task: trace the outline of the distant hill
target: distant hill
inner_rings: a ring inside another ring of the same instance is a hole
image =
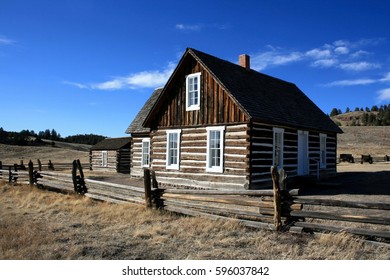
[[[99,142],[105,139],[106,137],[101,135],[89,134],[81,134],[69,136],[64,138],[58,133],[54,129],[50,130],[41,131],[38,133],[28,130],[23,130],[19,132],[12,132],[6,131],[0,126],[0,143],[4,144],[26,146],[42,146],[46,145],[59,146],[61,142],[64,147],[65,143],[70,143],[90,145],[94,145]]]
[[[344,113],[339,109],[333,108],[330,114],[331,119],[339,126],[390,126],[390,104],[388,105],[381,105],[380,107],[376,106],[372,106],[371,109],[367,107],[365,109],[361,108],[357,108],[352,112],[348,107]]]
[[[368,113],[363,111],[353,111],[355,112],[350,112],[337,115],[331,117],[331,118],[334,122],[340,126],[366,126],[365,119],[371,115],[368,114],[372,114],[375,118],[378,116],[379,112],[372,112]]]

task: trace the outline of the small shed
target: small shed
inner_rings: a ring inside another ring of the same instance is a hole
[[[122,137],[120,138],[107,138],[91,147],[90,152],[90,166],[91,170],[95,170],[115,172],[127,174],[131,173],[130,172],[130,149],[131,137]]]

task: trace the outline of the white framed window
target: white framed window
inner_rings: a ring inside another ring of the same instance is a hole
[[[166,168],[168,169],[172,169],[179,170],[180,158],[180,139],[181,131],[180,129],[178,130],[169,130],[165,133],[167,133],[167,137],[166,158]]]
[[[320,134],[320,168],[326,168],[326,160],[327,162],[326,152],[327,148],[326,147],[326,143],[327,135],[325,134]]]
[[[223,169],[224,147],[224,131],[225,129],[224,125],[219,127],[206,127],[207,133],[207,146],[206,167],[206,171],[211,172],[223,173]]]
[[[144,167],[149,167],[150,165],[150,138],[144,138],[146,139],[142,139],[142,150],[141,165]]]
[[[188,111],[195,110],[199,110],[200,108],[200,90],[201,84],[200,80],[201,72],[197,73],[191,74],[186,77],[186,110]]]
[[[280,169],[283,168],[283,164],[284,142],[284,129],[280,128],[273,128],[273,165],[278,167],[276,168]]]
[[[102,151],[102,167],[107,167],[108,165],[108,151]]]

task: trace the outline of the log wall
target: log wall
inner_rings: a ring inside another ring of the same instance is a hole
[[[141,137],[133,136],[131,142],[131,152],[130,175],[134,177],[143,177],[143,169],[141,159],[142,161],[142,139],[145,137]]]
[[[273,126],[257,122],[253,122],[251,132],[251,154],[250,158],[251,168],[251,188],[263,187],[272,185],[270,167],[273,163]],[[288,128],[284,127],[284,154],[283,167],[290,178],[298,175],[298,129]],[[317,172],[317,162],[320,157],[320,132],[316,131],[309,131],[308,141],[309,139],[309,169],[310,175],[316,176]],[[326,146],[327,152],[327,167],[320,169],[321,176],[331,176],[336,174],[336,146],[337,140],[335,134],[327,134]]]
[[[218,173],[206,172],[207,134],[206,127],[196,128],[184,128],[181,130],[180,149],[180,163],[179,170],[170,170],[166,168],[166,153],[167,137],[166,130],[161,129],[151,134],[151,150],[152,168],[156,173],[156,177],[158,182],[163,185],[173,185],[194,187],[207,188],[233,189],[242,188],[248,185],[249,179],[249,133],[247,124],[226,126],[225,132],[224,154],[223,152],[224,162],[223,173]]]

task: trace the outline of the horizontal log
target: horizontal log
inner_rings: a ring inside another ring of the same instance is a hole
[[[362,215],[355,215],[336,213],[323,212],[313,211],[291,211],[290,214],[291,217],[302,218],[311,218],[329,220],[335,220],[352,222],[369,223],[373,224],[390,225],[390,218],[388,215],[385,217],[372,216]]]
[[[238,195],[257,196],[273,196],[273,190],[237,190],[232,191],[228,190],[200,190],[180,189],[164,189],[164,193],[175,194],[183,194],[204,195],[228,195],[226,196],[234,195]]]
[[[208,218],[214,220],[219,220],[236,221],[248,227],[263,229],[274,230],[274,226],[272,224],[246,220],[233,218],[218,216],[220,215],[215,215],[206,213],[199,211],[187,209],[180,207],[168,206],[165,210],[169,211],[183,214],[191,216],[199,216]]]
[[[105,194],[114,196],[116,195],[120,196],[133,197],[144,198],[144,193],[142,192],[137,192],[123,189],[117,188],[98,187],[98,185],[93,185],[87,184],[88,192],[92,192],[99,193],[97,192],[103,193],[107,193]]]
[[[88,193],[90,194],[97,195],[104,197],[106,197],[112,199],[121,200],[125,202],[129,202],[136,203],[144,204],[145,201],[144,198],[127,195],[117,193],[113,192],[105,191],[94,189],[88,189]]]
[[[294,203],[313,205],[331,206],[340,207],[357,208],[364,209],[371,209],[390,210],[390,203],[380,202],[366,202],[350,201],[346,201],[327,199],[306,198],[304,197],[296,197],[292,199]]]
[[[244,199],[240,197],[233,197],[217,196],[195,195],[176,194],[170,193],[164,193],[162,197],[163,199],[167,198],[171,198],[187,200],[201,201],[217,203],[235,204],[239,205],[248,206],[259,206],[260,202],[258,199],[254,199],[246,198]]]
[[[65,173],[51,172],[47,171],[38,172],[40,173],[40,174],[44,176],[45,175],[50,175],[56,177],[67,177],[72,178],[72,175],[70,174]]]
[[[89,179],[85,179],[85,182],[91,184],[98,184],[100,185],[112,187],[119,188],[123,189],[128,190],[139,192],[144,192],[144,189],[140,187],[138,187],[127,185],[113,183],[100,181]]]
[[[269,216],[262,215],[258,213],[254,212],[235,209],[214,205],[207,205],[203,204],[191,203],[181,201],[173,200],[164,201],[164,206],[174,206],[183,207],[187,209],[192,209],[202,211],[211,214],[227,217],[232,217],[242,219],[257,221],[261,221],[269,223],[273,223],[273,218]]]
[[[38,184],[42,184],[45,188],[62,190],[66,190],[68,192],[72,193],[74,192],[74,188],[73,184],[68,184],[62,183],[58,181],[44,180],[42,180],[42,179],[38,181]]]
[[[366,229],[358,228],[353,228],[347,227],[349,228],[335,226],[305,222],[296,222],[295,225],[297,226],[316,231],[320,231],[341,232],[345,232],[357,235],[365,236],[370,237],[376,237],[390,239],[390,231],[383,231]]]
[[[111,198],[104,196],[103,196],[96,194],[86,193],[85,196],[95,200],[107,202],[119,204],[127,203],[125,201],[118,199]]]

